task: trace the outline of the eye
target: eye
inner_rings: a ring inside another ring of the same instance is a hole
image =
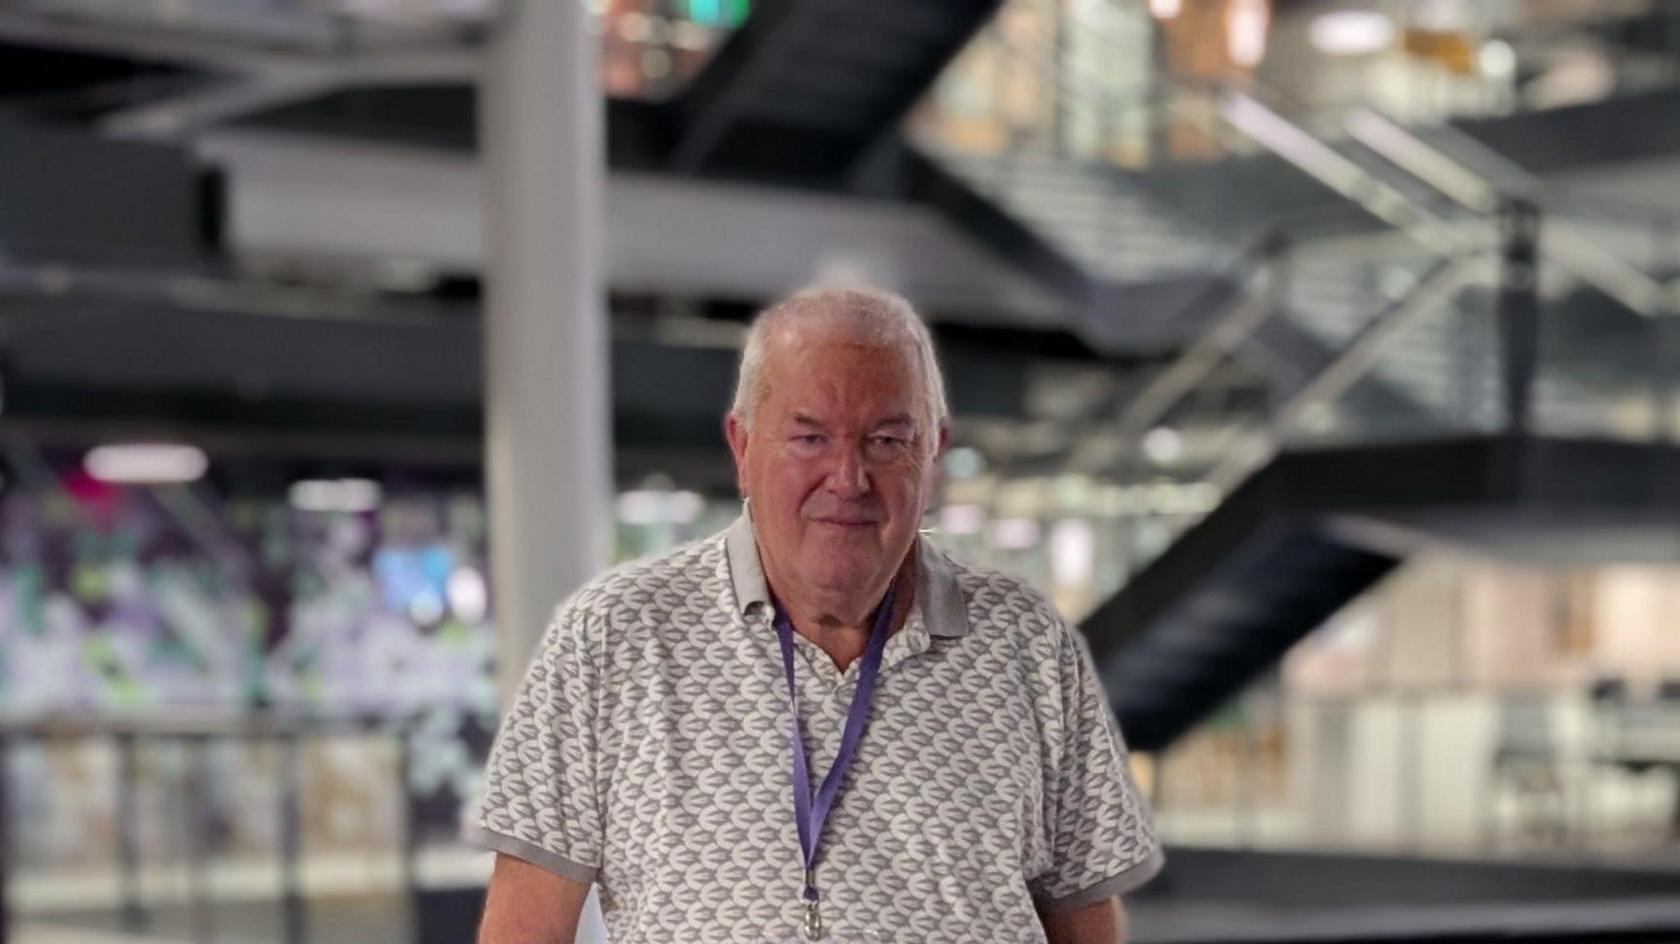
[[[908,445],[909,439],[897,436],[880,434],[869,437],[868,442],[871,449],[881,453],[889,453],[899,451]]]
[[[823,444],[827,441],[827,436],[820,434],[800,434],[792,437],[792,441],[800,445],[807,446],[819,446]]]

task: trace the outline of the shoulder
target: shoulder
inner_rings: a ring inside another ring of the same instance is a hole
[[[723,536],[719,533],[661,554],[618,564],[589,581],[555,607],[552,624],[587,635],[617,627],[679,621],[717,603],[724,572]]]
[[[965,604],[968,620],[968,633],[962,644],[988,665],[1001,668],[1018,685],[1017,691],[1029,698],[1042,718],[1059,716],[1069,683],[1078,677],[1083,645],[1079,631],[1070,625],[1047,595],[1024,579],[995,569],[954,561],[947,555],[953,579]]]
[[[1054,640],[1067,631],[1065,620],[1045,594],[1022,579],[992,568],[967,563],[957,559],[940,549],[934,548],[942,557],[964,603],[971,630],[993,635]]]

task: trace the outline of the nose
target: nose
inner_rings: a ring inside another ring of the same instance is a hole
[[[861,447],[838,449],[838,455],[828,477],[828,489],[841,499],[854,499],[870,493],[870,485]]]

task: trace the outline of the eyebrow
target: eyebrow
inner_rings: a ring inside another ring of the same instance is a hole
[[[875,423],[871,428],[876,430],[888,427],[914,427],[914,419],[909,414],[901,413],[885,418]],[[811,415],[801,412],[795,412],[790,419],[793,424],[820,429],[826,429],[826,424]]]

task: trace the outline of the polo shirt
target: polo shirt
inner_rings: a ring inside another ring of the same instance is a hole
[[[491,751],[483,797],[467,815],[468,832],[481,844],[598,888],[610,942],[801,941],[803,868],[793,815],[788,694],[771,603],[749,520],[744,515],[726,531],[652,560],[622,566],[589,583],[557,608]],[[1070,908],[1131,890],[1159,871],[1163,854],[1128,769],[1126,750],[1083,642],[1040,593],[999,572],[956,563],[925,539],[918,539],[916,604],[886,645],[867,728],[824,832],[816,871],[827,941],[1044,942],[1035,907]],[[861,659],[841,673],[819,646],[795,634],[798,704],[814,781],[820,782],[837,754]]]

